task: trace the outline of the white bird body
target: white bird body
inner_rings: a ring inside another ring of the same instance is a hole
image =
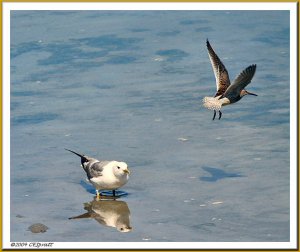
[[[128,182],[129,178],[129,176],[127,172],[116,172],[114,171],[115,167],[124,167],[124,169],[127,169],[127,164],[123,162],[113,161],[112,161],[103,167],[103,169],[102,176],[94,177],[90,179],[89,180],[97,190],[114,190],[119,188],[123,186]]]
[[[123,186],[128,182],[129,178],[130,171],[128,170],[128,166],[125,162],[113,161],[100,161],[97,159],[93,158],[80,154],[68,149],[65,149],[73,153],[81,158],[81,165],[86,173],[88,181],[96,188],[97,198],[99,197],[99,191],[104,190],[113,190],[113,194],[115,197],[115,190]]]

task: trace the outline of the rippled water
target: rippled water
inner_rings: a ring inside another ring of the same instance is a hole
[[[290,148],[289,75],[289,11],[12,11],[11,16],[11,241],[91,242],[116,241],[151,242],[163,241],[212,242],[235,241],[251,242],[290,241],[289,193]],[[229,71],[231,80],[249,64],[257,64],[257,72],[247,89],[259,95],[246,97],[234,105],[223,108],[223,119],[212,121],[213,113],[203,108],[201,98],[215,94],[215,81],[206,49],[207,37]],[[125,160],[129,165],[132,173],[129,183],[120,190],[127,194],[113,202],[95,202],[93,188],[86,182],[79,158],[63,149],[69,148],[87,155],[109,160]],[[49,228],[46,233],[34,234],[27,230],[33,223],[43,223]],[[119,232],[118,228],[124,224],[133,228],[126,233]],[[69,219],[78,216],[82,218]]]

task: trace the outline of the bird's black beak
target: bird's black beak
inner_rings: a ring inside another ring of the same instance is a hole
[[[258,95],[247,91],[248,96],[249,95],[258,96]]]

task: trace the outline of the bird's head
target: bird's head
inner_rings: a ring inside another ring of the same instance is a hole
[[[113,168],[115,175],[118,176],[129,175],[130,173],[129,168],[128,170],[128,165],[124,162],[120,162],[116,161]]]
[[[250,95],[257,96],[259,95],[250,92],[244,89],[242,91],[241,89],[240,96],[241,97],[242,97],[246,95]]]
[[[116,227],[118,231],[123,232],[128,232],[132,231],[132,227],[125,225],[121,225]]]

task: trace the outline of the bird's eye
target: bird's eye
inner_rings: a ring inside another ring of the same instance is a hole
[[[123,229],[125,228],[120,228],[121,231],[125,230]]]
[[[117,166],[118,169],[120,169],[120,166]]]

